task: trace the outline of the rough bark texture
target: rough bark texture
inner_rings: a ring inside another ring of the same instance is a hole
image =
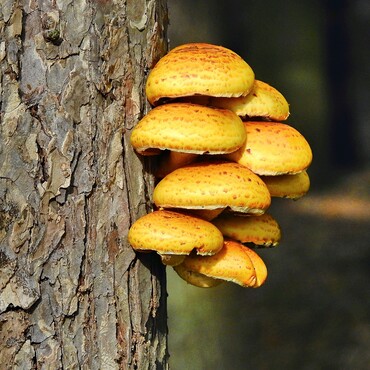
[[[132,222],[150,209],[153,177],[150,173],[150,163],[144,163],[133,153],[128,140],[132,128],[148,108],[144,93],[145,78],[149,70],[166,50],[167,9],[165,0],[42,0],[2,0],[0,7],[1,128],[0,147],[0,344],[1,368],[22,369],[137,369],[167,369],[167,339],[165,271],[154,255],[137,258],[127,242],[127,231]]]

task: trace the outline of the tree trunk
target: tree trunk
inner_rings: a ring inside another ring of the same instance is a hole
[[[154,255],[136,256],[127,241],[127,232],[133,221],[150,210],[153,184],[149,161],[141,161],[133,152],[129,143],[130,130],[148,109],[144,93],[145,79],[149,70],[166,51],[167,8],[165,0],[90,0],[42,1],[2,0],[0,7],[1,128],[0,149],[0,354],[2,369],[168,369],[165,270]]]

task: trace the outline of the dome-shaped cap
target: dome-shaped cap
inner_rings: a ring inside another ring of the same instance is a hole
[[[172,103],[156,107],[140,120],[133,130],[130,138],[133,148],[140,153],[153,149],[168,150],[179,152],[199,154],[207,153],[210,154],[220,154],[229,153],[235,151],[245,143],[246,137],[246,131],[243,123],[239,117],[234,113],[225,109],[215,109],[199,105],[187,103]]]
[[[215,209],[229,207],[235,212],[262,214],[269,207],[271,200],[267,187],[259,177],[247,168],[236,163],[230,162],[201,162],[179,168],[165,176],[156,186],[153,193],[153,200],[157,207],[170,208],[201,209]]]
[[[249,121],[244,123],[247,133],[247,142],[238,150],[230,154],[226,155],[226,159],[232,160],[250,169],[255,173],[259,175],[271,175],[292,174],[300,172],[304,170],[311,164],[312,158],[312,152],[310,146],[301,133],[291,126],[283,123],[271,122]]]
[[[223,248],[216,254],[212,256],[201,257],[192,254],[186,257],[183,262],[179,265],[180,269],[203,275],[207,277],[223,280],[235,283],[244,287],[259,287],[264,283],[267,277],[267,269],[265,264],[261,258],[254,252],[240,243],[232,240],[225,240]],[[173,268],[177,271],[177,265]]]
[[[156,104],[160,99],[169,98],[173,98],[196,95],[232,97],[247,95],[252,88],[254,80],[254,73],[250,66],[236,53],[224,47],[205,43],[191,43],[179,46],[175,48],[159,60],[148,76],[146,87],[147,98],[152,105]]]
[[[191,251],[195,250],[197,254],[204,255],[211,255],[216,253],[223,247],[223,237],[221,232],[211,223],[202,219],[176,212],[165,210],[151,212],[150,213],[138,219],[131,227],[128,234],[128,240],[133,249],[140,252],[149,251],[155,251],[162,255],[188,255]]]
[[[212,98],[209,104],[213,106],[228,109],[234,112],[241,117],[245,118],[262,117],[274,121],[282,121],[287,119],[289,115],[289,104],[283,95],[276,89],[263,81],[255,80],[253,87],[250,93],[246,96],[234,98]]]
[[[299,173],[290,175],[266,176],[260,176],[267,186],[272,197],[278,197],[283,198],[296,199],[300,198],[306,194],[309,190],[310,186],[310,179],[308,174],[305,170]]]
[[[221,231],[224,236],[241,242],[242,243],[252,243],[257,247],[272,247],[278,245],[281,238],[281,230],[278,223],[270,214],[266,213],[262,215],[253,215],[242,217],[228,213],[223,213],[211,222]]]

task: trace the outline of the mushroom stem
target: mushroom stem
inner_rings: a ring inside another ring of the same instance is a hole
[[[177,152],[173,151],[169,151],[168,156],[164,158],[156,174],[157,177],[162,178],[168,174],[176,169],[191,163],[195,161],[199,154],[189,153]]]

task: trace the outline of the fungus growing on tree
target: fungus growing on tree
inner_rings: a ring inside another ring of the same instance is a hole
[[[274,247],[280,242],[281,230],[276,220],[266,212],[270,205],[272,197],[300,198],[309,190],[310,182],[306,171],[312,160],[312,150],[303,135],[290,125],[281,122],[289,117],[289,105],[284,96],[275,88],[255,78],[253,70],[239,55],[224,47],[203,43],[193,43],[179,46],[172,50],[157,63],[148,76],[146,90],[148,101],[154,108],[138,122],[131,134],[131,143],[138,155],[159,155],[159,170],[155,173],[157,184],[151,197],[157,210],[137,220],[130,229],[128,239],[133,248],[138,252],[155,251],[160,255],[164,264],[172,265],[179,276],[190,284],[200,287],[214,287],[225,281],[230,281],[245,287],[260,287],[268,277],[266,265],[256,252],[249,248]]]

